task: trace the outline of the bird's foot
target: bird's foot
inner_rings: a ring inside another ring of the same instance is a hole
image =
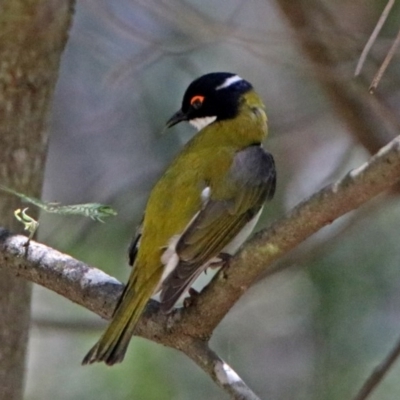
[[[227,253],[219,253],[217,257],[215,258],[216,260],[215,262],[211,262],[209,266],[209,268],[215,269],[216,268],[228,268],[229,266],[230,261],[232,257],[233,256]]]
[[[191,306],[196,302],[198,297],[200,294],[198,291],[191,287],[188,291],[189,297],[186,297],[183,302],[183,307],[186,308],[190,307]]]

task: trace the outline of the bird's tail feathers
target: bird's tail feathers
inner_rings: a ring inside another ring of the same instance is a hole
[[[82,365],[90,364],[96,362],[104,362],[110,366],[123,360],[131,338],[143,311],[154,289],[149,281],[145,285],[141,287],[140,294],[134,292],[133,286],[128,283],[122,295],[111,322],[99,340],[86,355],[82,362]]]

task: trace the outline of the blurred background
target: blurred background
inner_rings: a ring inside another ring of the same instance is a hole
[[[98,201],[113,206],[120,214],[102,224],[76,217],[41,215],[40,241],[95,266],[125,282],[130,271],[127,265],[127,250],[151,188],[168,163],[195,131],[189,126],[180,125],[161,135],[165,121],[179,108],[183,92],[192,80],[209,71],[233,71],[252,83],[265,100],[269,117],[270,135],[265,146],[275,157],[278,173],[277,196],[266,208],[258,230],[285,214],[295,204],[362,163],[400,132],[400,74],[398,54],[391,62],[374,96],[367,89],[399,30],[400,5],[397,1],[358,78],[353,73],[363,48],[387,1],[247,0],[216,1],[210,0],[88,0],[77,3],[73,26],[63,59],[52,111],[51,136],[43,199],[68,204]],[[400,218],[399,187],[328,226],[279,262],[280,272],[261,280],[242,297],[216,330],[210,345],[233,367],[262,399],[351,399],[375,365],[382,360],[400,335],[400,259],[399,230]],[[42,288],[35,287],[26,400],[116,399],[160,400],[221,399],[229,398],[195,365],[182,354],[139,338],[133,338],[125,362],[110,369],[102,365],[80,367],[81,359],[97,339],[105,324],[99,317]],[[400,365],[394,368],[370,399],[391,400],[400,397]]]

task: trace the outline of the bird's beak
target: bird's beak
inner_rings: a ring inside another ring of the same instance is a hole
[[[186,121],[188,120],[186,114],[180,110],[177,112],[166,122],[165,129],[167,129],[179,123],[179,122]]]

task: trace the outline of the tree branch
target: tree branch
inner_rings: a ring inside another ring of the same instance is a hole
[[[230,395],[232,399],[241,400],[260,400],[258,396],[251,390],[231,367],[214,352],[209,348],[207,342],[198,340],[191,344],[189,348],[185,349],[184,353],[188,356],[210,376],[218,386],[225,390]]]
[[[184,329],[206,335],[213,331],[230,309],[240,297],[257,279],[261,274],[273,270],[272,263],[322,228],[348,212],[357,208],[364,203],[390,187],[400,180],[400,135],[382,149],[366,163],[360,167],[351,171],[342,179],[324,188],[297,206],[285,217],[273,224],[270,228],[263,230],[258,233],[242,247],[241,251],[233,258],[228,269],[219,273],[198,299],[196,304],[189,310],[184,310],[185,318],[180,322],[188,325]]]
[[[5,267],[16,275],[35,283],[39,284],[88,309],[105,318],[110,319],[118,299],[122,292],[123,286],[119,281],[103,272],[69,256],[37,242],[31,241],[28,248],[24,247],[26,243],[26,237],[21,235],[14,235],[0,227],[0,266]],[[233,399],[242,400],[260,400],[244,382],[231,367],[210,350],[206,341],[170,330],[171,321],[169,317],[158,312],[158,303],[151,300],[138,328],[139,335],[182,351],[193,360],[222,388],[230,394]],[[172,322],[180,318],[179,311],[172,316]]]
[[[231,369],[209,349],[207,343],[215,328],[233,305],[258,277],[261,273],[273,270],[273,262],[325,226],[389,188],[400,179],[400,137],[397,137],[362,166],[350,172],[341,180],[326,187],[293,209],[288,215],[254,236],[231,261],[230,267],[219,272],[210,284],[196,300],[191,307],[176,311],[168,316],[161,314],[156,301],[150,301],[135,333],[146,338],[182,351],[198,364],[214,381],[236,399],[257,399],[257,397]],[[26,241],[25,236],[13,235],[0,227],[0,265],[17,275],[46,287],[79,304],[105,318],[110,318],[122,288],[121,283],[99,270],[39,243],[32,242],[27,250],[23,245]]]

